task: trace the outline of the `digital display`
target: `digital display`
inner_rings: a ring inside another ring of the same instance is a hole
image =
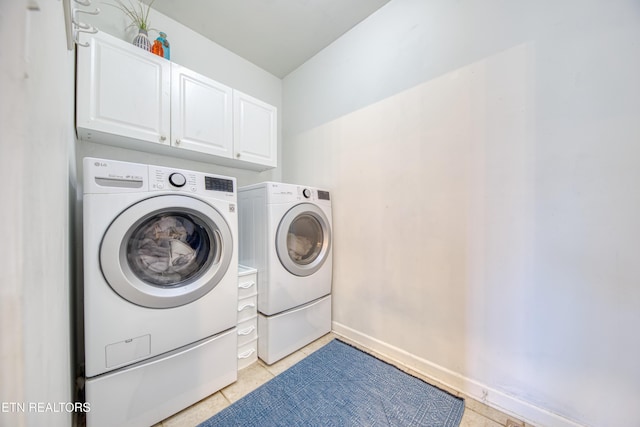
[[[234,192],[233,180],[223,179],[209,176],[205,176],[205,189],[208,190],[227,192]]]
[[[330,200],[330,197],[329,192],[325,191],[318,190],[318,199],[325,200]]]

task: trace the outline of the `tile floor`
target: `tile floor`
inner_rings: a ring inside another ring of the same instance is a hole
[[[188,427],[195,426],[209,418],[290,367],[335,338],[339,338],[383,360],[381,356],[346,339],[333,333],[330,333],[289,356],[270,366],[266,365],[261,360],[238,372],[238,378],[236,382],[165,420],[153,427]],[[401,369],[455,395],[465,398],[465,410],[460,427],[503,427],[507,425],[507,420],[516,421],[516,426],[533,427],[488,406],[452,390],[443,385],[433,381],[391,360],[385,360]]]

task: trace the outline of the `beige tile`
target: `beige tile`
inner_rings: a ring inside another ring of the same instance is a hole
[[[510,419],[517,422],[521,425],[524,425],[524,423],[514,416],[510,416],[504,413],[481,402],[467,397],[465,400],[465,406],[470,409],[480,414],[485,417],[490,419],[496,422],[501,425],[506,425],[507,420]]]
[[[504,424],[501,425],[494,421],[481,415],[474,411],[466,407],[459,427],[503,427]]]
[[[330,342],[337,336],[331,332],[319,338],[306,346],[284,358],[268,366],[266,363],[259,359],[257,363],[261,365],[275,376],[278,375],[291,367],[309,355]]]
[[[194,426],[206,420],[231,404],[223,395],[220,391],[210,396],[191,406],[167,419],[162,422],[162,427],[175,427]]]
[[[307,355],[311,354],[328,343],[333,340],[336,336],[333,332],[329,332],[329,333],[323,336],[301,349],[300,351]]]
[[[238,380],[234,383],[228,386],[221,391],[224,396],[232,403],[238,400],[247,394],[274,377],[261,363],[254,363],[238,372]]]
[[[260,361],[259,362],[266,369],[275,376],[278,375],[294,365],[305,358],[308,355],[300,351],[298,351],[290,355],[271,365],[267,365]]]

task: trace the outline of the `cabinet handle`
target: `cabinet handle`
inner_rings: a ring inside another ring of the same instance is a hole
[[[253,348],[249,350],[238,355],[238,358],[241,359],[245,359],[251,356],[255,351]]]
[[[238,312],[239,312],[247,308],[254,307],[255,307],[255,304],[253,303],[247,303],[238,308]]]
[[[180,139],[176,139],[175,143],[177,144],[175,145],[180,145],[181,144],[181,140]]]
[[[165,140],[167,139],[166,136],[162,136],[164,135],[160,136],[160,138],[159,138],[161,142],[167,141]]]
[[[253,325],[243,330],[240,330],[236,333],[240,336],[245,336],[251,334],[255,329],[255,327]]]
[[[239,154],[238,152],[236,155],[237,158],[240,158],[241,156],[240,152]]]
[[[244,289],[248,289],[254,286],[255,284],[255,282],[248,282],[239,285],[239,288]]]

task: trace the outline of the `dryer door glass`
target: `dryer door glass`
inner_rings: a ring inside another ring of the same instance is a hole
[[[132,272],[141,280],[152,285],[164,287],[171,286],[178,286],[186,281],[199,277],[203,272],[207,270],[219,252],[220,244],[218,235],[195,216],[182,213],[164,213],[146,219],[133,231],[129,240],[126,253],[128,262]]]
[[[281,264],[291,273],[298,276],[308,276],[319,270],[330,255],[331,241],[331,232],[328,219],[322,210],[316,205],[308,203],[301,203],[290,209],[283,217],[279,225],[276,236],[276,250]]]
[[[311,215],[307,214],[301,214],[293,220],[289,228],[287,236],[287,248],[289,256],[297,265],[307,265],[314,261],[320,255],[324,240],[322,227],[319,221]]]

